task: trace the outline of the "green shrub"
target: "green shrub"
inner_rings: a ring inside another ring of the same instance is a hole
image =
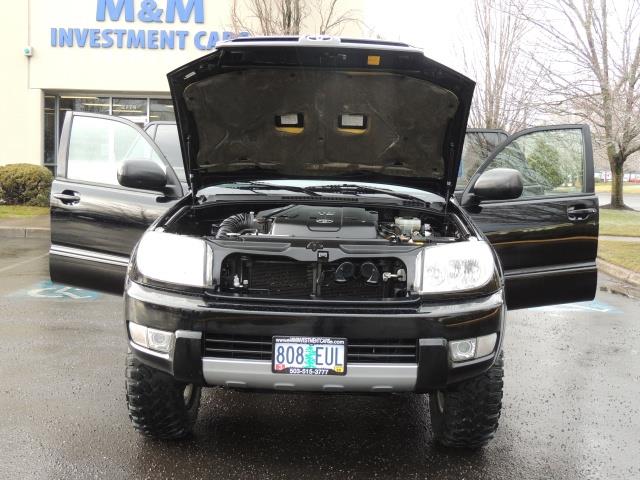
[[[46,168],[42,166],[30,164],[8,164],[10,165],[0,166],[0,200],[7,204],[20,204],[36,206],[48,206],[51,185],[53,177],[50,171]]]

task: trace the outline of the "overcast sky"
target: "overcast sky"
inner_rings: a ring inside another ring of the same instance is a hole
[[[399,40],[424,49],[425,55],[461,72],[465,71],[463,61],[459,53],[462,41],[470,41],[466,32],[473,18],[473,1],[466,0],[364,0],[365,7],[363,14],[364,22],[387,40]]]

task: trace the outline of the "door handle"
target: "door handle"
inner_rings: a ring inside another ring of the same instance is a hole
[[[59,193],[55,193],[51,196],[61,201],[62,203],[70,205],[78,203],[81,199],[80,195],[76,192],[68,190],[64,190],[64,191]]]
[[[571,221],[583,221],[589,219],[593,214],[597,213],[597,208],[584,208],[573,206],[567,207],[567,218]]]

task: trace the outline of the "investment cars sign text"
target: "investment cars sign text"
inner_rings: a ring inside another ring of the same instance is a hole
[[[233,38],[235,33],[225,31],[221,32],[203,30],[195,32],[178,28],[161,28],[161,24],[172,27],[176,24],[203,24],[205,15],[203,0],[165,0],[161,1],[149,0],[97,0],[96,22],[121,22],[123,18],[126,23],[142,22],[150,27],[141,29],[119,28],[115,25],[103,28],[52,27],[50,33],[50,43],[52,47],[147,49],[153,50],[176,49],[184,50],[190,44],[201,50],[212,50],[218,41]],[[248,36],[248,32],[242,32],[239,36]]]

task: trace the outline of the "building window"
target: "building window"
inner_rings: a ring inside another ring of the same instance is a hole
[[[175,116],[173,107],[173,103],[171,99],[150,99],[149,116],[149,122],[158,121],[175,121]]]
[[[115,116],[121,117],[143,126],[147,123],[148,107],[148,98],[112,98],[112,114]]]
[[[44,155],[43,164],[56,176],[56,146],[57,140],[56,131],[56,96],[50,95],[44,95]]]
[[[56,172],[59,139],[63,126],[66,113],[70,111],[95,113],[118,116],[132,121],[142,127],[150,121],[175,121],[172,99],[164,98],[141,97],[121,95],[116,97],[107,95],[95,94],[59,94],[47,93],[44,97],[44,154],[43,163],[55,176]]]
[[[95,113],[104,114],[110,114],[110,98],[106,96],[104,97],[82,95],[84,96],[70,96],[64,95],[59,97],[58,117],[59,121],[58,135],[60,135],[64,121],[65,116],[68,111]]]

